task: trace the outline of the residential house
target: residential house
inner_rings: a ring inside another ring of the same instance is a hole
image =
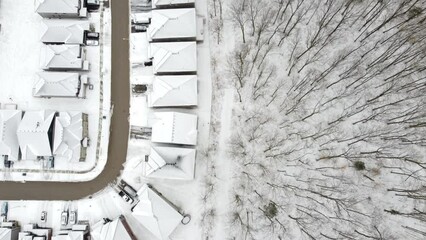
[[[197,35],[196,26],[196,13],[194,8],[178,8],[180,9],[175,9],[153,10],[152,13],[151,23],[148,28],[147,32],[150,41],[163,41],[190,40],[195,40]]]
[[[148,96],[149,107],[182,107],[197,106],[198,100],[197,79],[197,75],[177,75],[173,76],[167,75],[163,75],[159,76],[155,76],[152,86],[152,92]]]
[[[17,131],[17,134],[23,160],[32,160],[53,158],[72,162],[85,161],[88,139],[88,115],[80,112],[57,112],[50,110],[44,110],[40,111],[26,111]]]
[[[22,118],[22,111],[18,110],[8,110],[2,109],[4,110],[0,110],[0,154],[1,160],[15,161],[20,159],[20,152],[18,139],[17,134],[17,129],[21,122]]]
[[[139,223],[153,234],[156,238],[163,240],[170,239],[169,237],[176,227],[182,222],[183,216],[179,212],[175,206],[168,201],[154,189],[152,187],[145,184],[138,192],[139,201],[137,205],[132,209],[132,215]]]
[[[161,143],[177,144],[186,145],[196,145],[197,141],[197,115],[175,112],[156,112],[154,115],[154,122],[152,126],[152,136],[151,138],[152,142]]]
[[[160,75],[169,74],[183,74],[187,73],[192,74],[197,71],[197,61],[196,46],[196,42],[169,42],[165,43],[161,42],[162,43],[151,43],[149,50],[149,55],[153,62],[153,70],[154,74]]]
[[[12,221],[8,221],[10,222],[1,222],[0,227],[0,240],[18,240],[18,236],[19,234],[20,228],[17,223],[18,222]]]
[[[156,146],[151,146],[150,153],[147,160],[143,165],[144,171],[145,176],[152,178],[168,179],[185,180],[191,180],[194,178],[195,162],[196,150],[191,148],[170,147]]]
[[[44,24],[45,28],[43,30],[43,34],[40,42],[47,44],[74,44],[85,45],[86,34],[90,31],[90,24],[88,21],[84,21],[65,19],[59,20],[44,20]]]
[[[120,216],[120,217],[110,222],[105,223],[101,222],[96,225],[92,228],[91,235],[91,239],[94,240],[137,240],[136,236],[134,234],[130,228],[124,216]]]
[[[41,67],[45,70],[89,70],[89,62],[85,60],[85,55],[83,49],[80,45],[43,45],[41,51],[41,55],[40,59]]]
[[[152,0],[152,7],[155,8],[168,8],[185,7],[194,7],[195,5],[195,0]]]
[[[36,11],[39,15],[45,18],[76,18],[87,17],[87,8],[83,5],[85,5],[84,0],[37,0],[37,4]]]
[[[81,98],[85,98],[85,90],[88,83],[87,75],[80,75],[80,73],[66,72],[55,72],[46,71],[42,72],[38,72],[36,75],[36,79],[33,88],[33,97],[60,97]]]

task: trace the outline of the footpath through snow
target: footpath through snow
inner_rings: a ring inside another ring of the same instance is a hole
[[[227,216],[229,205],[229,192],[232,185],[232,170],[233,172],[232,162],[228,155],[228,142],[231,135],[232,113],[234,98],[234,89],[225,89],[222,102],[221,121],[221,125],[219,137],[219,148],[216,160],[216,174],[219,184],[217,185],[216,200],[215,204],[216,204],[217,215],[215,227],[215,239],[226,239],[227,235]]]

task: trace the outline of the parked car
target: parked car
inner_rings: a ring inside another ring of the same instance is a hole
[[[63,211],[61,215],[61,225],[66,226],[68,223],[68,211]]]
[[[126,192],[122,191],[120,191],[119,193],[119,197],[120,195],[124,200],[130,204],[132,204],[134,202],[133,198],[129,196]]]
[[[75,211],[71,211],[69,217],[69,224],[73,225],[77,223],[77,212]]]
[[[41,214],[41,218],[39,219],[43,222],[46,222],[47,220],[47,212],[46,211],[42,211]]]
[[[128,195],[132,198],[138,197],[137,196],[137,191],[126,182],[123,180],[121,180],[119,184],[119,186],[121,189],[122,190]]]
[[[4,160],[4,167],[6,168],[10,168],[11,167],[11,163],[13,162],[6,160]]]

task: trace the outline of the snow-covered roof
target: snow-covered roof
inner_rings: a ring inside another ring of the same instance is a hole
[[[53,153],[55,157],[63,159],[67,161],[76,162],[80,161],[83,146],[82,143],[85,138],[84,133],[83,125],[84,118],[84,114],[80,112],[74,111],[72,112],[59,112],[55,120],[54,136],[53,147]]]
[[[43,110],[39,111],[26,111],[18,128],[17,133],[18,139],[22,154],[22,159],[27,160],[34,160],[38,156],[52,156],[52,150],[51,148],[53,121],[55,115],[55,111],[49,110]]]
[[[81,89],[80,75],[79,73],[65,72],[38,72],[36,75],[36,79],[33,88],[33,96],[40,97],[80,97],[80,87]]]
[[[169,236],[180,223],[183,217],[177,210],[164,199],[160,196],[152,189],[145,184],[138,192],[139,201],[132,211],[132,215],[136,218],[139,223],[152,233],[158,238],[164,240],[169,238]]]
[[[16,240],[12,238],[12,229],[6,228],[0,228],[0,240]]]
[[[88,21],[70,20],[68,19],[52,20],[47,19],[43,21],[45,25],[43,32],[44,32],[41,41],[44,43],[67,44],[84,44],[84,39],[85,31],[90,31],[90,24]]]
[[[153,67],[154,73],[163,73],[186,72],[196,72],[197,70],[196,42],[169,42],[165,43],[150,43],[150,57],[153,57]]]
[[[121,218],[118,218],[113,221],[105,224],[99,225],[92,230],[91,234],[92,240],[133,240],[130,235],[127,231],[123,223],[120,219]]]
[[[169,179],[192,180],[194,176],[195,159],[196,151],[195,149],[187,148],[170,147],[152,146],[148,160],[144,165],[145,171],[145,175],[149,177]]]
[[[190,4],[194,4],[195,2],[195,0],[153,0],[152,3],[153,7],[163,7],[171,5],[175,5]]]
[[[51,235],[52,229],[48,228],[33,228],[36,227],[32,224],[28,224],[21,226],[21,232],[19,232],[18,239],[21,240],[39,240],[49,239]],[[35,234],[38,237],[34,237]]]
[[[196,38],[196,14],[194,8],[182,8],[179,9],[153,10],[151,23],[147,31],[148,35],[151,40],[169,39],[178,38]]]
[[[196,106],[198,98],[197,83],[197,75],[177,75],[175,76],[156,76],[153,82],[153,89],[149,97],[149,105],[152,107],[181,106]]]
[[[19,145],[18,138],[16,133],[22,118],[22,111],[18,110],[0,110],[0,156],[5,155],[3,156],[8,156],[8,160],[16,161],[19,157]]]
[[[75,17],[79,17],[80,15],[80,11],[83,7],[82,1],[80,0],[37,0],[38,4],[36,12],[40,14],[41,16],[45,17],[56,16]]]
[[[41,55],[40,62],[43,69],[70,69],[79,70],[83,68],[84,61],[81,57],[81,46],[77,45],[43,45],[41,51]]]
[[[62,235],[52,236],[51,240],[84,240],[84,232],[80,231],[71,231],[66,234],[67,235]]]
[[[151,140],[154,142],[161,143],[182,144],[189,145],[196,145],[197,139],[197,115],[175,112],[158,112],[153,115],[155,119],[152,128],[152,136]]]

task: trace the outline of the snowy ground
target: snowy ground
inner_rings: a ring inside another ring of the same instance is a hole
[[[229,195],[232,184],[233,168],[232,163],[232,159],[228,156],[227,149],[231,135],[232,127],[232,113],[234,97],[234,89],[225,89],[222,102],[221,125],[219,136],[219,142],[216,164],[217,168],[216,173],[219,182],[216,197],[216,201],[217,216],[215,233],[216,239],[226,239],[227,217],[228,218],[230,197]]]
[[[35,7],[33,1],[25,1],[19,4],[11,0],[2,0],[0,11],[1,30],[0,35],[0,51],[1,55],[0,62],[0,102],[2,106],[13,104],[19,109],[26,110],[34,110],[51,109],[59,111],[70,111],[77,110],[89,114],[89,131],[90,145],[87,150],[87,156],[86,161],[77,163],[56,161],[54,170],[43,169],[43,163],[39,161],[16,161],[12,169],[4,169],[2,163],[0,168],[3,173],[0,178],[7,180],[22,181],[86,181],[92,179],[101,172],[106,161],[106,150],[108,146],[110,110],[110,79],[109,75],[110,63],[110,42],[109,38],[110,26],[110,11],[106,11],[102,20],[105,40],[101,59],[100,52],[102,46],[89,46],[85,48],[87,59],[90,63],[89,81],[94,86],[93,90],[87,89],[86,99],[73,99],[53,98],[49,99],[32,97],[32,88],[36,72],[41,71],[39,60],[40,56],[40,50],[43,45],[40,41],[43,27],[42,19],[35,11]],[[92,13],[88,20],[94,24],[96,31],[100,31],[100,13]],[[102,114],[106,118],[101,122],[102,130],[98,128]],[[101,90],[101,71],[103,76],[103,87]],[[97,156],[97,147],[101,153]],[[99,61],[103,61],[102,70],[101,65]],[[103,99],[101,106],[101,91]]]
[[[130,139],[128,149],[128,157],[121,177],[138,190],[143,183],[150,183],[183,212],[192,216],[192,221],[187,225],[179,225],[170,238],[174,240],[188,240],[201,239],[200,212],[202,205],[200,198],[200,182],[205,174],[205,165],[200,159],[208,146],[210,122],[211,96],[210,58],[209,39],[207,26],[205,26],[205,37],[204,42],[197,44],[199,89],[199,105],[196,109],[182,110],[177,111],[190,112],[198,115],[199,119],[198,134],[197,159],[195,177],[194,181],[156,180],[147,179],[143,177],[141,161],[144,155],[148,153],[150,145],[150,141]],[[155,239],[152,235],[138,224],[129,216],[130,206],[125,203],[112,188],[108,187],[103,191],[98,193],[89,198],[71,202],[55,201],[50,202],[30,201],[9,201],[9,220],[18,220],[21,224],[30,223],[38,223],[42,226],[52,227],[56,231],[60,230],[60,213],[65,209],[78,210],[78,220],[88,220],[91,226],[106,217],[112,219],[122,214],[125,215],[134,232],[142,239]],[[130,120],[131,125],[140,126],[149,126],[152,112],[147,106],[146,97],[138,96],[131,99]],[[132,83],[150,83],[152,79],[152,69],[146,68],[132,68]],[[131,52],[139,54],[137,58],[130,57],[136,62],[144,61],[146,54],[146,46],[138,44],[136,49],[131,49]],[[196,6],[198,14],[207,16],[207,0],[198,0]],[[41,211],[48,211],[47,223],[42,225],[39,219]],[[29,218],[23,213],[30,209]],[[144,41],[145,37],[141,35],[139,40]],[[132,41],[132,37],[128,38]]]

